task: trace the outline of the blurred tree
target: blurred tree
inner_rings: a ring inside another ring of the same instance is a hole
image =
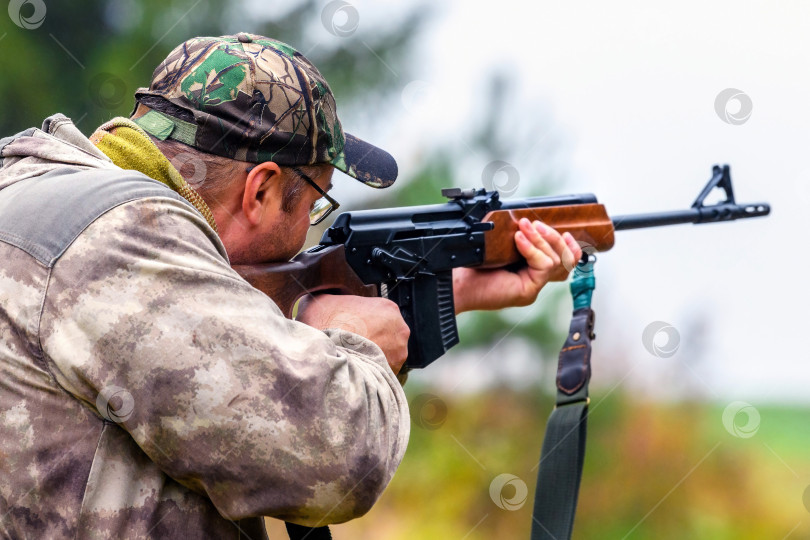
[[[3,75],[0,79],[0,97],[4,106],[0,121],[0,132],[4,136],[41,123],[43,118],[55,112],[62,112],[73,119],[87,133],[113,116],[127,115],[132,111],[134,90],[148,84],[154,69],[174,47],[190,37],[248,31],[288,42],[308,56],[323,71],[341,104],[355,101],[382,100],[397,81],[386,66],[401,64],[429,11],[416,6],[401,25],[385,28],[378,26],[341,27],[339,10],[331,14],[336,23],[327,19],[329,5],[357,11],[345,2],[328,3],[306,0],[294,3],[292,8],[282,13],[247,0],[228,2],[221,0],[79,0],[72,2],[46,2],[42,0],[13,0],[9,6],[9,17],[0,14],[0,53],[3,59]],[[313,35],[323,35],[327,25],[333,36],[341,37],[321,46]],[[322,24],[324,28],[312,27],[313,19]]]
[[[0,16],[0,53],[3,59],[3,76],[0,80],[0,95],[5,106],[0,119],[0,133],[9,134],[41,123],[43,118],[55,112],[63,112],[74,120],[87,133],[111,117],[131,113],[135,88],[148,84],[152,71],[171,49],[191,35],[219,33],[228,5],[224,0],[198,0],[194,2],[147,0],[78,0],[71,2],[45,2],[41,0],[27,0],[19,5],[19,19]],[[43,20],[31,20],[39,12],[45,15]]]

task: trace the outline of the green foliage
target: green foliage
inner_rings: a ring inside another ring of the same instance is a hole
[[[0,133],[8,134],[41,124],[43,118],[56,112],[62,112],[72,118],[82,130],[88,133],[105,121],[115,116],[127,115],[132,111],[134,91],[139,87],[147,85],[154,69],[174,47],[184,40],[195,35],[220,34],[229,4],[223,0],[201,0],[193,2],[146,0],[140,2],[128,1],[79,0],[71,2],[46,2],[47,14],[41,26],[34,29],[19,28],[6,16],[0,16],[0,52],[3,58],[3,75],[0,79],[0,96],[2,100],[2,113],[0,117]]]
[[[113,116],[127,115],[132,111],[134,91],[139,87],[147,86],[153,71],[175,46],[193,36],[214,35],[244,31],[265,35],[289,43],[306,54],[320,68],[332,87],[342,108],[349,108],[352,102],[371,104],[387,98],[387,93],[399,82],[386,65],[397,65],[397,74],[404,74],[403,60],[411,48],[411,43],[431,10],[415,7],[403,24],[387,29],[364,25],[352,36],[333,40],[322,46],[318,40],[325,30],[312,24],[319,19],[323,3],[312,0],[301,1],[290,10],[279,15],[277,9],[258,12],[244,0],[229,2],[222,0],[77,0],[72,2],[46,2],[46,16],[41,26],[31,29],[20,28],[4,13],[0,14],[0,51],[3,59],[3,75],[0,79],[0,132],[4,136],[41,123],[43,118],[55,112],[64,112],[87,133]],[[34,4],[25,4],[21,15],[31,16]]]

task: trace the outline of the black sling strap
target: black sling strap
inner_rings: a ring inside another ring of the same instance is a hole
[[[331,540],[332,537],[328,526],[314,527],[310,527],[294,524],[286,521],[285,523],[290,540]]]
[[[542,448],[532,520],[531,540],[562,540],[571,538],[585,453],[588,404],[588,384],[591,372],[590,364],[591,342],[594,338],[594,313],[590,308],[592,293],[596,283],[593,274],[594,257],[589,258],[586,254],[575,270],[570,289],[574,300],[574,310],[568,336],[559,356],[557,379],[557,392],[556,405],[549,419]]]

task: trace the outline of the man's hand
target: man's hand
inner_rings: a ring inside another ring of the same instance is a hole
[[[511,272],[504,269],[478,270],[471,268],[455,268],[453,277],[456,313],[473,310],[492,310],[515,306],[524,306],[533,303],[541,289],[550,281],[564,281],[581,257],[582,251],[579,245],[569,233],[561,235],[555,230],[537,221],[531,222],[523,217],[519,222],[519,229],[515,234],[515,240],[518,251],[526,260],[529,265],[517,272]]]
[[[298,310],[297,320],[318,329],[337,328],[353,332],[370,340],[381,348],[393,372],[397,374],[407,358],[408,351],[407,347],[410,330],[402,317],[396,304],[388,299],[343,295],[320,294],[302,298]]]

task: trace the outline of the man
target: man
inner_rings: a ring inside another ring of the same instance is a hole
[[[302,247],[308,226],[329,212],[332,169],[336,168],[373,187],[388,187],[396,177],[396,163],[387,153],[342,132],[331,91],[314,66],[289,46],[258,36],[243,35],[193,39],[181,45],[156,69],[150,87],[138,90],[132,119],[115,118],[87,139],[61,114],[0,143],[0,407],[0,536],[16,538],[265,537],[261,515],[308,525],[338,523],[362,515],[374,504],[402,459],[409,433],[407,402],[396,376],[406,357],[408,330],[394,304],[385,299],[322,295],[302,306],[296,322],[285,318],[273,302],[239,277],[229,265],[289,259]],[[458,311],[529,304],[549,279],[564,279],[581,252],[571,237],[523,220],[515,239],[529,266],[520,272],[463,270],[453,275]],[[204,179],[191,188],[171,162],[205,171]]]

